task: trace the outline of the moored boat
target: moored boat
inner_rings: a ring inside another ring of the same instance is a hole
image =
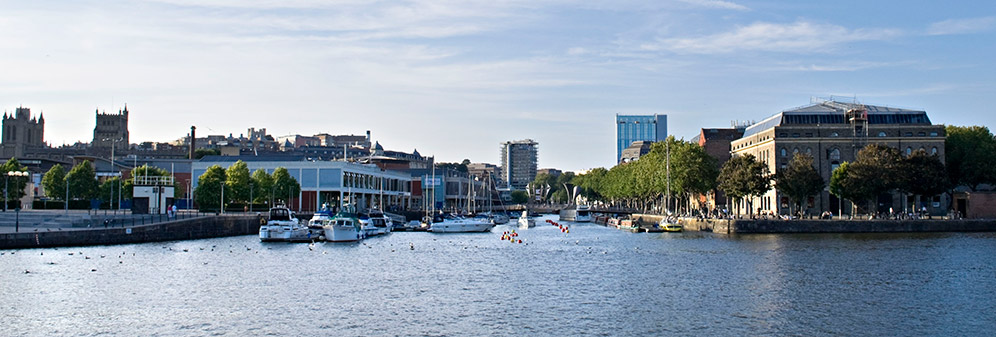
[[[489,232],[495,225],[489,221],[483,220],[469,219],[450,216],[452,217],[444,217],[440,222],[432,222],[428,229],[428,231],[435,233],[446,233],[469,232]]]
[[[360,227],[360,223],[356,214],[346,206],[345,209],[341,210],[332,217],[323,227],[326,240],[332,242],[344,242],[357,241],[365,237]]]
[[[528,228],[535,227],[535,221],[536,220],[529,218],[527,211],[524,210],[521,215],[518,219],[517,222],[520,228],[524,228],[522,229]]]
[[[588,205],[575,205],[577,206],[567,208],[560,210],[559,215],[561,221],[583,222],[588,222],[592,221],[591,213]]]
[[[683,231],[683,227],[680,222],[678,218],[671,216],[664,216],[658,224],[659,228],[666,232],[679,232]]]
[[[259,234],[261,242],[308,242],[318,239],[317,235],[313,234],[307,225],[301,223],[295,216],[294,212],[287,208],[278,206],[270,209],[269,214],[269,219],[265,224],[260,227]]]

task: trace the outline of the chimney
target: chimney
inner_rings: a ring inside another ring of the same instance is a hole
[[[191,159],[192,160],[196,158],[194,157],[196,145],[196,138],[195,131],[196,127],[195,126],[191,126],[190,138],[189,147],[189,159]]]

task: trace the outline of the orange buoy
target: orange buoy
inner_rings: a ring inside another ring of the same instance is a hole
[[[522,241],[521,238],[520,240],[519,238],[518,243],[520,243],[521,245]]]

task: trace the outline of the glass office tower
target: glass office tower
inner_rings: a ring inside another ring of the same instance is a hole
[[[621,159],[622,151],[636,141],[662,141],[666,139],[667,135],[667,116],[663,114],[643,115],[624,115],[616,114],[617,132],[617,164]]]

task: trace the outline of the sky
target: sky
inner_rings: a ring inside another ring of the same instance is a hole
[[[819,1],[685,0],[629,1],[504,0],[322,1],[302,0],[0,1],[0,108],[9,113],[21,105],[45,116],[45,140],[53,146],[92,140],[95,111],[116,112],[128,104],[131,142],[178,140],[195,124],[199,136],[247,134],[247,128],[266,128],[270,135],[363,134],[367,131],[388,150],[417,151],[444,161],[500,162],[500,142],[529,138],[539,142],[539,167],[574,171],[615,165],[615,114],[668,114],[669,134],[689,140],[703,127],[729,127],[732,121],[759,121],[779,111],[809,104],[812,98],[842,97],[863,103],[925,110],[935,124],[996,126],[996,1]]]

